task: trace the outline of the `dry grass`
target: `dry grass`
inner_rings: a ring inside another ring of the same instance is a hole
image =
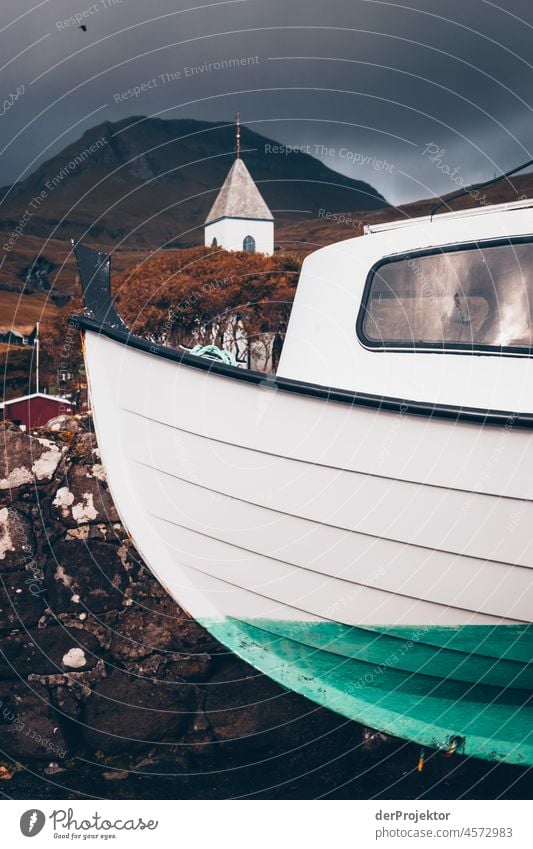
[[[38,293],[30,295],[22,295],[16,292],[0,291],[0,328],[14,328],[33,327],[37,321],[41,321],[51,318],[58,313],[58,309],[49,299],[45,293]]]

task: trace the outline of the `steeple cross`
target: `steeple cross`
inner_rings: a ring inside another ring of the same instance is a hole
[[[240,159],[240,115],[241,114],[237,113],[236,118],[236,157]]]

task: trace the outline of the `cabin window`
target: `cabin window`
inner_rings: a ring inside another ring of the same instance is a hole
[[[247,235],[243,241],[243,251],[251,253],[255,253],[256,248],[256,244],[255,240],[251,235]]]
[[[367,346],[375,348],[430,349],[448,348],[485,350],[508,349],[522,353],[530,353],[533,340],[533,244],[525,240],[507,240],[503,242],[480,243],[453,248],[443,248],[438,251],[414,253],[381,261],[370,272],[357,324],[359,338]]]

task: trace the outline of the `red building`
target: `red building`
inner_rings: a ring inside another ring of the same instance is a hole
[[[0,405],[4,420],[9,420],[24,426],[29,430],[43,426],[51,419],[64,414],[72,415],[74,411],[73,405],[68,399],[39,392],[9,400]]]

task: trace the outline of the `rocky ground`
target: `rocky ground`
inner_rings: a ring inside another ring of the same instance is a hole
[[[270,798],[460,798],[531,797],[531,771],[459,758],[429,757],[423,773],[417,773],[418,747],[378,735],[277,686],[219,645],[169,598],[145,567],[128,538],[109,495],[90,421],[63,418],[30,436],[7,423],[0,432],[0,775],[0,793],[10,798],[224,798],[244,796]]]

